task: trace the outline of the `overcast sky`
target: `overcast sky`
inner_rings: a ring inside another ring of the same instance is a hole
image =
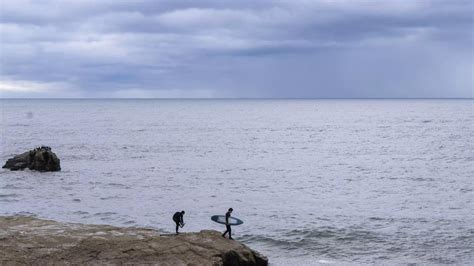
[[[472,98],[474,93],[473,0],[380,0],[359,0],[217,1],[67,0],[1,0],[1,66],[0,97],[93,97],[108,98],[159,97],[172,98],[217,97],[300,98],[463,97]]]

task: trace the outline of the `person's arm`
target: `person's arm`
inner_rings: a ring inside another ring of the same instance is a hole
[[[184,224],[184,218],[182,214],[180,218],[182,219],[180,219],[181,225],[182,227]]]
[[[229,225],[229,220],[230,214],[227,213],[225,217],[226,219],[225,218],[226,222],[226,225]]]

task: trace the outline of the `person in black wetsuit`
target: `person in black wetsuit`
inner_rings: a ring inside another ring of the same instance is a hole
[[[225,236],[228,232],[229,234],[229,239],[234,239],[231,236],[231,226],[229,222],[229,218],[231,217],[231,214],[233,210],[232,208],[229,208],[228,212],[225,214],[226,230],[222,235],[222,237],[226,238],[225,237]]]
[[[184,222],[183,217],[185,213],[184,209],[183,211],[179,212],[176,212],[173,216],[173,220],[176,224],[176,234],[179,234],[178,230],[179,228],[184,226]]]

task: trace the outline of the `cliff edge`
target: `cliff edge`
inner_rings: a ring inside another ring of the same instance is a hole
[[[152,265],[268,265],[268,259],[257,252],[238,242],[222,238],[219,232],[206,230],[196,233],[185,233],[163,236],[156,230],[141,228],[123,228],[104,225],[92,225],[69,223],[64,223],[25,216],[0,216],[0,265],[17,265],[23,264],[48,265],[67,265],[71,264],[80,265],[88,264],[129,265],[145,264]]]

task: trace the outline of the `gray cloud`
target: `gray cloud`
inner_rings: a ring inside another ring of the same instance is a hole
[[[397,0],[378,2],[365,0],[355,1],[342,0],[330,1],[259,1],[257,5],[251,1],[67,1],[40,0],[34,1],[2,1],[0,21],[2,81],[0,91],[2,97],[301,97],[473,97],[473,38],[472,33],[474,4],[470,1],[407,1]]]

